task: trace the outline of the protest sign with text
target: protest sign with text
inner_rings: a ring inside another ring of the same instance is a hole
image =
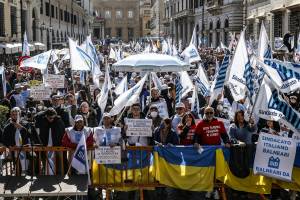
[[[121,162],[121,147],[119,146],[109,147],[111,146],[99,146],[99,147],[95,149],[95,159],[98,164],[120,164]]]
[[[46,87],[42,85],[40,86],[35,86],[31,88],[30,95],[34,100],[46,100],[50,99],[51,91],[51,89]]]
[[[128,117],[125,121],[128,128],[127,127],[126,135],[129,136],[138,136],[151,137],[152,135],[152,119],[128,119]]]
[[[48,75],[44,77],[46,77],[45,82],[46,87],[53,88],[64,88],[64,83],[65,77],[64,75],[60,75],[48,74]]]
[[[280,136],[264,133],[260,133],[256,151],[253,169],[255,174],[259,174],[286,181],[291,181],[292,175],[292,171],[294,163],[296,151],[296,144],[292,138],[288,138]]]

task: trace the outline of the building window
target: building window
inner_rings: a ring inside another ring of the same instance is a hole
[[[130,10],[128,12],[128,18],[132,19],[133,17],[133,12],[134,11]],[[150,13],[149,12],[149,14],[150,14]]]
[[[216,28],[219,29],[221,28],[220,21],[220,19],[217,20]]]
[[[105,28],[105,35],[109,37],[111,37],[111,28]]]
[[[5,30],[4,26],[5,28],[4,13],[4,4],[0,2],[0,36],[5,36]]]
[[[49,13],[49,3],[47,1],[45,5],[46,9],[46,16],[50,16]]]
[[[274,17],[274,37],[281,37],[283,36],[282,31],[282,14],[280,11],[279,13],[275,13],[273,17]]]
[[[11,35],[16,34],[17,34],[17,11],[16,7],[12,6],[11,5],[10,11],[11,9]]]
[[[110,19],[111,17],[111,11],[107,10],[105,12],[105,19]]]
[[[54,5],[51,5],[51,17],[54,18]]]
[[[213,28],[213,24],[212,20],[209,24],[209,30],[212,30]]]
[[[229,20],[227,19],[225,19],[224,26],[224,28],[228,28],[229,26]]]
[[[116,37],[121,39],[122,37],[122,28],[116,28]]]
[[[117,10],[116,13],[116,17],[117,19],[121,19],[123,16],[122,15],[122,11],[121,10]]]
[[[74,22],[75,26],[77,23],[77,17],[78,16],[74,15]]]
[[[40,13],[41,14],[43,14],[43,0],[41,0]]]

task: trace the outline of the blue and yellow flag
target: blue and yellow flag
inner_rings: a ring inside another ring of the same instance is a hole
[[[228,165],[230,154],[229,149],[223,148],[224,149],[220,149],[216,150],[216,179],[220,181],[229,187],[235,190],[261,194],[270,194],[272,185],[272,179],[267,177],[258,175],[254,175],[252,169],[249,176],[245,178],[241,178],[237,177],[230,171],[229,164]]]
[[[152,167],[152,158],[151,154],[146,151],[138,151],[128,150],[127,152],[126,161],[124,161],[120,164],[97,164],[95,160],[93,161],[92,170],[92,179],[94,185],[110,185],[118,186],[116,190],[125,191],[136,190],[137,188],[133,186],[141,184],[146,185],[151,185],[154,181],[154,179],[151,172],[153,168]],[[131,185],[131,187],[124,187],[127,185]]]
[[[192,191],[212,191],[214,184],[215,156],[215,151],[217,147],[204,147],[204,151],[200,153],[193,147],[154,147],[154,167],[153,174],[156,180],[165,185],[171,187]]]

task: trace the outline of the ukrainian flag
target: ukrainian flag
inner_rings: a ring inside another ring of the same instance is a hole
[[[215,151],[217,147],[203,147],[204,149],[203,153],[198,152],[196,148],[192,147],[163,147],[155,146],[154,149],[154,166],[153,175],[157,181],[167,186],[184,190],[195,191],[212,191],[214,184],[215,158]]]
[[[138,150],[127,150],[127,161],[125,161],[120,164],[97,164],[95,160],[93,161],[92,170],[92,176],[93,184],[99,186],[107,186],[112,185],[116,190],[125,191],[135,190],[138,188],[134,186],[142,184],[147,185],[151,185],[154,181],[151,171],[152,171],[152,156],[149,152],[142,150],[136,151]],[[127,186],[130,185],[130,187]]]
[[[296,191],[300,191],[300,148],[298,145],[296,152],[296,154],[294,163],[294,167],[292,173],[292,182],[287,182],[279,180],[275,180],[275,178],[273,183],[274,183],[281,187],[281,188],[288,189]]]
[[[230,155],[229,149],[225,148],[220,149],[216,150],[216,179],[220,181],[229,187],[235,190],[261,194],[270,194],[272,186],[272,179],[264,176],[258,175],[254,175],[252,169],[249,176],[245,178],[241,178],[237,177],[231,173],[230,169],[228,164]]]

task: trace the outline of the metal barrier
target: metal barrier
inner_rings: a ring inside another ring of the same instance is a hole
[[[129,188],[140,192],[140,199],[144,199],[143,191],[146,189],[160,187],[166,187],[157,181],[156,181],[151,174],[152,166],[150,163],[153,150],[153,146],[138,147],[129,145],[123,153],[125,155],[130,151],[133,153],[130,161],[126,160],[122,160],[122,164],[118,165],[100,165],[91,162],[94,160],[94,148],[88,148],[88,158],[92,167],[98,167],[97,173],[91,173],[92,186],[90,187],[106,190],[106,199],[110,199],[110,191],[118,189],[128,191]],[[10,148],[0,147],[0,154],[2,154],[4,158],[1,169],[3,177],[8,176],[13,177],[22,177],[20,161],[20,152],[25,152],[29,159],[28,175],[32,177],[39,177],[52,174],[56,176],[63,177],[68,172],[72,176],[72,170],[68,171],[69,167],[74,149],[63,147],[33,147],[26,146],[22,147],[12,147]],[[225,185],[222,183],[215,181],[215,188],[219,189],[222,199],[226,200]],[[50,173],[49,160],[48,155],[53,151],[55,155],[54,164],[53,173]],[[138,163],[137,167],[130,168],[130,163],[128,162]],[[143,166],[143,159],[145,159],[147,163]],[[43,196],[40,192],[38,196]],[[0,197],[1,195],[1,186],[0,188]],[[31,193],[27,195],[35,195]],[[261,199],[263,199],[263,195],[261,195]],[[49,180],[44,178],[43,180]],[[11,194],[12,197],[15,194]],[[45,176],[49,178],[50,176]]]

